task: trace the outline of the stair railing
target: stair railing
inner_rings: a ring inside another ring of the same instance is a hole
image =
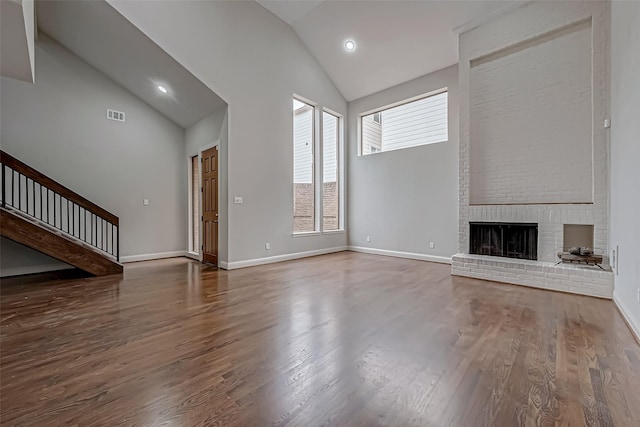
[[[17,211],[21,214],[30,217],[82,242],[119,261],[119,218],[50,178],[1,150],[0,159],[2,169],[1,184],[2,198],[1,202],[2,208]]]

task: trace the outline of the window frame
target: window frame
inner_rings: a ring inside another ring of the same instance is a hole
[[[345,221],[345,197],[346,187],[345,183],[344,134],[344,115],[307,98],[294,93],[290,99],[298,101],[313,107],[313,161],[314,207],[314,231],[294,231],[295,199],[292,198],[292,237],[320,236],[326,234],[337,234],[346,232]],[[338,229],[324,230],[323,223],[323,195],[324,162],[323,151],[323,116],[325,112],[337,118],[337,148],[336,153],[338,166],[337,171],[338,203]],[[292,119],[291,145],[294,149],[295,122],[293,112]],[[292,150],[292,187],[295,170],[295,150]]]
[[[318,143],[322,137],[320,130],[321,126],[318,126],[318,118],[320,109],[318,104],[304,97],[294,94],[292,99],[303,103],[312,107],[312,181],[314,196],[314,205],[313,209],[314,215],[314,229],[311,231],[295,231],[295,196],[292,200],[292,218],[293,222],[292,233],[294,236],[317,235],[321,233],[319,217],[319,201],[321,201],[321,195],[318,190],[318,182],[319,176],[321,177],[319,168],[317,167],[318,157]],[[295,109],[292,112],[292,155],[293,153],[292,166],[293,172],[295,175]],[[292,183],[295,191],[295,183],[292,176]]]
[[[321,157],[320,161],[321,171],[320,181],[322,185],[320,193],[321,204],[320,208],[321,224],[321,234],[329,234],[342,233],[345,231],[344,216],[344,195],[345,191],[344,178],[344,122],[343,115],[324,106],[321,111],[322,114],[326,113],[331,115],[337,119],[336,140],[336,183],[338,194],[338,229],[324,230],[324,138],[324,120],[322,120],[321,127]]]
[[[408,98],[363,112],[357,115],[356,131],[357,141],[357,157],[364,157],[373,154],[378,154],[390,151],[395,151],[414,148],[422,146],[445,142],[449,142],[449,128],[447,131],[447,140],[442,141],[418,145],[391,150],[381,150],[375,153],[364,154],[363,145],[363,118],[370,115],[380,113],[387,110],[438,95],[443,93],[447,93],[447,125],[449,118],[449,91],[447,86],[425,93]],[[380,126],[382,123],[382,114],[380,114]]]

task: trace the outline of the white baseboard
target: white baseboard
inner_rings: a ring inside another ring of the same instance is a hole
[[[71,269],[75,267],[61,263],[59,264],[49,264],[5,269],[0,270],[0,277],[8,277],[41,273]]]
[[[637,342],[640,343],[640,324],[636,323],[630,315],[624,308],[614,291],[613,301],[616,306],[624,319],[626,323],[629,327]]]
[[[451,264],[451,257],[437,256],[433,255],[396,251],[362,247],[352,246],[348,246],[346,250],[357,252],[402,258],[441,263],[447,264]]]
[[[291,260],[315,256],[344,251],[348,249],[346,246],[330,248],[294,253],[262,258],[238,261],[229,262],[224,265],[220,261],[220,267],[224,269],[230,270],[248,267],[268,264]]]
[[[186,251],[185,254],[186,257],[192,259],[199,261],[200,259],[200,254],[192,252]]]
[[[120,262],[125,263],[141,261],[160,259],[166,258],[181,257],[186,256],[186,251],[178,251],[157,253],[136,255],[128,256],[124,256],[120,257]]]
[[[218,263],[218,267],[223,269],[225,270],[229,270],[229,263],[226,261],[219,261]]]

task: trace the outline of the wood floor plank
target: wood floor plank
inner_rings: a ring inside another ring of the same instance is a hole
[[[21,426],[70,425],[114,425],[327,426],[640,426],[640,349],[611,301],[452,276],[448,265],[345,252],[226,272],[183,258],[127,264],[123,276],[91,278],[59,275],[6,279],[0,286],[0,424]]]

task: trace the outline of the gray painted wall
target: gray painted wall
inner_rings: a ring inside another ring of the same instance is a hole
[[[640,180],[640,169],[637,164],[640,159],[640,124],[637,119],[640,109],[640,85],[637,80],[640,73],[640,2],[612,1],[611,6],[611,27],[612,31],[611,46],[611,115],[612,119],[611,136],[611,189],[610,244],[611,249],[619,248],[615,279],[614,298],[635,328],[636,333],[640,335],[640,304],[637,299],[640,286],[640,265],[637,248],[640,241],[640,192],[637,187]]]
[[[457,252],[458,123],[457,66],[453,66],[349,103],[348,148],[348,206],[349,244],[353,246],[429,255],[450,257]],[[439,89],[448,86],[449,94],[449,141],[363,156],[357,156],[356,123],[359,114],[412,97]],[[429,242],[434,242],[434,249],[429,249]],[[370,244],[365,240],[368,235],[372,238]]]
[[[137,2],[108,0],[115,8],[228,103],[228,201],[239,195],[245,200],[243,204],[229,203],[228,216],[229,250],[228,259],[230,263],[280,255],[340,247],[346,244],[346,233],[293,237],[293,165],[291,104],[294,93],[344,115],[346,111],[346,102],[329,78],[289,26],[255,2]],[[265,250],[265,241],[271,244],[271,250]]]
[[[222,126],[227,114],[227,106],[218,109],[211,114],[203,118],[191,126],[185,129],[185,145],[187,155],[196,155],[201,148],[217,142],[220,138],[222,130]]]
[[[1,141],[2,149],[118,216],[121,222],[121,257],[184,251],[186,238],[186,207],[187,194],[183,191],[187,177],[183,130],[42,33],[36,46],[36,83],[31,84],[3,77],[1,81]],[[2,244],[2,271],[15,268],[16,246]],[[121,123],[105,119],[107,107],[126,112],[126,123]],[[150,206],[143,206],[144,197],[150,200]],[[31,251],[24,251],[24,257],[32,257]]]
[[[31,249],[3,237],[0,237],[0,277],[4,277],[65,269],[72,267],[48,256],[32,250]]]

